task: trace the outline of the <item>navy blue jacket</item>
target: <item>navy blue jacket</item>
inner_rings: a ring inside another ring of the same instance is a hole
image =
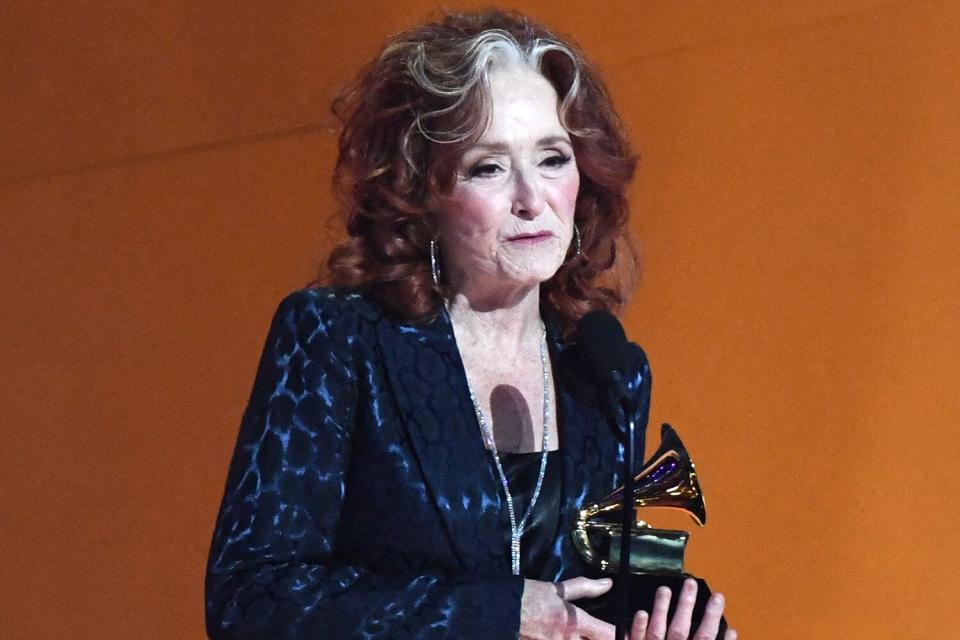
[[[284,298],[273,318],[234,452],[210,550],[206,580],[206,623],[210,638],[278,638],[302,640],[328,638],[517,638],[524,578],[511,575],[508,514],[491,457],[483,445],[449,318],[443,312],[430,324],[413,326],[393,320],[362,295],[306,288]],[[548,318],[548,342],[555,375],[562,469],[561,514],[551,557],[537,579],[559,580],[584,574],[584,568],[569,534],[578,508],[605,495],[619,484],[623,448],[599,409],[595,390],[578,376],[574,348],[562,343]],[[642,451],[649,404],[650,374],[642,350],[634,348],[638,374],[628,383],[637,400],[638,451]]]

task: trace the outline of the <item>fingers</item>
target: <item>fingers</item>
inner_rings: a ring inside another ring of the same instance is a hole
[[[692,623],[692,613],[696,602],[697,586],[696,580],[691,579],[686,579],[681,588],[674,614],[671,621],[669,629],[666,636],[667,640],[686,640],[689,636]]]
[[[593,640],[614,640],[615,627],[595,617],[562,598],[571,598],[590,597],[595,594],[601,594],[610,588],[609,581],[576,578],[559,583],[553,583],[527,579],[524,583],[524,589],[521,604],[519,637],[528,639],[537,638],[562,638],[566,640],[580,639]]]
[[[595,580],[584,577],[577,577],[557,583],[557,593],[560,598],[567,601],[576,600],[583,598],[592,598],[597,597],[609,591],[613,583],[611,579],[607,578]]]
[[[668,587],[662,586],[657,589],[645,636],[641,636],[638,640],[662,640],[666,637],[667,617],[671,596],[671,591]]]
[[[674,614],[668,625],[668,615],[672,594],[668,587],[662,586],[657,589],[651,612],[638,611],[633,618],[629,636],[631,640],[716,640],[725,605],[723,594],[714,594],[707,603],[702,620],[695,634],[690,636],[694,608],[698,589],[696,581],[687,578],[681,589]],[[566,637],[579,637],[585,640],[611,640],[616,632],[613,626],[568,603],[567,610]],[[613,580],[607,579],[594,580],[583,577],[578,577],[555,584],[557,596],[566,601],[597,597],[609,591]],[[736,630],[728,629],[721,640],[738,640]]]
[[[584,598],[594,598],[604,594],[612,587],[613,581],[608,578],[594,580],[584,577],[578,577],[556,583],[557,595],[567,603],[567,623],[566,627],[567,637],[580,638],[587,640],[614,640],[615,626],[594,617],[568,602]]]
[[[657,589],[651,615],[641,610],[635,614],[629,636],[630,640],[688,640],[690,632],[697,593],[697,583],[689,578],[683,584],[674,614],[667,629],[667,618],[671,597],[670,589],[663,586]],[[716,640],[725,605],[724,595],[718,593],[711,596],[706,606],[702,620],[692,640]],[[729,628],[724,634],[722,640],[737,640],[737,632]]]
[[[576,635],[571,636],[590,640],[614,640],[616,630],[614,626],[606,622],[593,617],[584,611],[571,605],[568,605],[575,610],[573,615],[576,622]]]
[[[649,616],[646,611],[640,610],[635,613],[629,636],[630,640],[646,640],[647,627],[649,620]]]
[[[717,636],[725,604],[725,600],[722,594],[718,593],[711,596],[705,608],[703,617],[693,640],[714,640]],[[724,636],[725,640],[728,638],[729,630]]]

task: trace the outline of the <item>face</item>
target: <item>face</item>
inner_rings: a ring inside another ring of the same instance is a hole
[[[557,93],[549,82],[535,71],[510,69],[493,72],[490,77],[491,118],[487,129],[475,145],[465,150],[459,160],[454,185],[450,191],[436,199],[436,222],[444,276],[456,290],[494,294],[498,291],[534,286],[551,278],[564,261],[571,241],[575,206],[579,185],[579,175],[569,135],[559,122]]]

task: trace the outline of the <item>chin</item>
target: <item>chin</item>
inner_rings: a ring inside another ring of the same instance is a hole
[[[526,281],[544,281],[550,279],[559,269],[563,262],[564,255],[557,249],[532,252],[526,252],[509,256],[504,262],[505,271],[509,272],[515,279]]]
[[[532,266],[521,273],[514,273],[514,279],[526,285],[534,285],[541,284],[551,279],[557,272],[561,264],[557,262],[551,262],[550,264],[538,265]]]

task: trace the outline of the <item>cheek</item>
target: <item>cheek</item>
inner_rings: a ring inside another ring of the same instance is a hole
[[[497,201],[491,194],[464,189],[452,195],[444,203],[443,212],[439,221],[441,232],[447,235],[475,236],[483,234],[497,227]]]
[[[570,176],[557,181],[554,186],[554,198],[557,203],[558,213],[567,214],[572,219],[579,191],[580,180],[579,173],[575,173]]]

